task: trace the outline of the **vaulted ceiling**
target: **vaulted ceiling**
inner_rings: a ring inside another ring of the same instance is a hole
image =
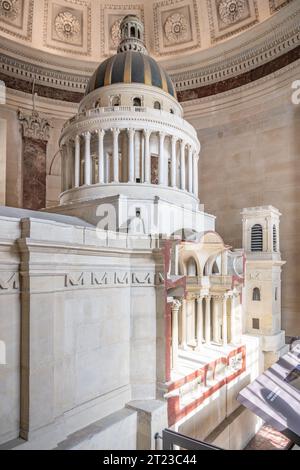
[[[130,12],[138,15],[145,22],[145,40],[150,53],[157,58],[163,58],[191,54],[198,50],[204,50],[243,32],[264,21],[288,4],[292,0],[162,0],[158,1],[148,0],[117,1],[97,0],[0,0],[0,35],[24,45],[53,54],[76,58],[82,61],[97,62],[114,53],[118,44],[120,20]]]

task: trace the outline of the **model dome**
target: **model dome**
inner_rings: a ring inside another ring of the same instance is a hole
[[[97,89],[107,86],[120,83],[136,83],[158,87],[172,96],[176,98],[176,92],[173,84],[169,76],[157,62],[149,56],[143,41],[144,28],[142,23],[139,18],[133,15],[128,15],[123,20],[120,26],[121,32],[121,41],[118,49],[118,53],[101,63],[91,78],[87,86],[86,95]]]

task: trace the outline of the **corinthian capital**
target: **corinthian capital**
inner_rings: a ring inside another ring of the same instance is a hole
[[[37,111],[33,111],[33,112],[29,114],[18,111],[18,118],[22,126],[23,136],[37,140],[49,141],[50,135],[50,130],[51,126],[49,121],[45,118],[41,117]]]

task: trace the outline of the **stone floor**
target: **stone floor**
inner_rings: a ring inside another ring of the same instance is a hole
[[[258,432],[252,439],[248,444],[244,450],[289,450],[293,444],[292,441],[279,432],[267,425],[263,425]]]

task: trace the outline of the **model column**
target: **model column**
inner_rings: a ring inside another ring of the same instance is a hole
[[[188,149],[188,191],[191,193],[193,193],[193,155],[192,148],[189,144]]]
[[[104,182],[104,140],[105,132],[102,128],[101,130],[98,130],[98,182],[101,184],[105,183]]]
[[[203,339],[203,308],[202,310],[203,302],[203,298],[201,297],[197,297],[196,301],[197,309],[197,346],[199,349],[202,345]]]
[[[208,345],[211,341],[211,298],[210,296],[206,296],[205,299],[205,341]]]
[[[180,300],[175,299],[174,301],[173,299],[172,310],[172,369],[176,369],[178,357],[178,340],[179,342],[178,335],[178,315],[181,304]]]
[[[129,144],[128,151],[128,166],[129,164],[128,170],[129,178],[129,182],[134,183],[135,181],[135,170],[134,151],[134,146],[135,130],[133,129],[128,129],[128,146]]]
[[[144,134],[144,139],[145,145],[144,149],[145,155],[145,183],[150,184],[151,182],[151,164],[150,145],[150,141],[151,131],[145,129]]]
[[[74,163],[75,169],[75,176],[74,180],[75,188],[78,188],[80,185],[80,137],[78,134],[75,138],[75,165]]]
[[[172,144],[171,153],[171,185],[172,187],[176,187],[177,185],[177,176],[176,159],[177,161],[176,154],[177,138],[174,136],[172,136],[171,146]]]
[[[165,184],[164,165],[165,167],[164,156],[165,158],[164,152],[165,134],[161,132],[159,134],[159,184],[161,185]]]
[[[213,296],[213,341],[217,343],[219,343],[220,339],[220,332],[219,328],[220,326],[219,315],[219,311],[221,303],[221,297],[219,296]]]
[[[186,299],[183,299],[182,301],[181,316],[181,347],[184,349],[186,349],[187,343],[186,339],[187,337],[186,318]]]
[[[228,341],[227,322],[227,296],[223,296],[222,301],[222,337],[223,345],[227,345]]]
[[[115,128],[112,130],[113,134],[113,162],[114,176],[113,181],[116,183],[120,182],[119,181],[119,144],[118,140],[119,138],[120,130]]]
[[[193,159],[193,192],[196,197],[200,196],[199,195],[198,178],[198,165],[199,157],[196,152],[195,154],[194,152]]]
[[[182,140],[181,145],[181,154],[180,169],[181,181],[180,188],[183,190],[187,189],[186,188],[186,180],[185,161],[185,150],[186,144]]]
[[[91,183],[91,151],[90,147],[91,141],[91,133],[87,131],[84,135],[85,141],[85,161],[84,180],[84,184],[86,185],[90,185]]]

